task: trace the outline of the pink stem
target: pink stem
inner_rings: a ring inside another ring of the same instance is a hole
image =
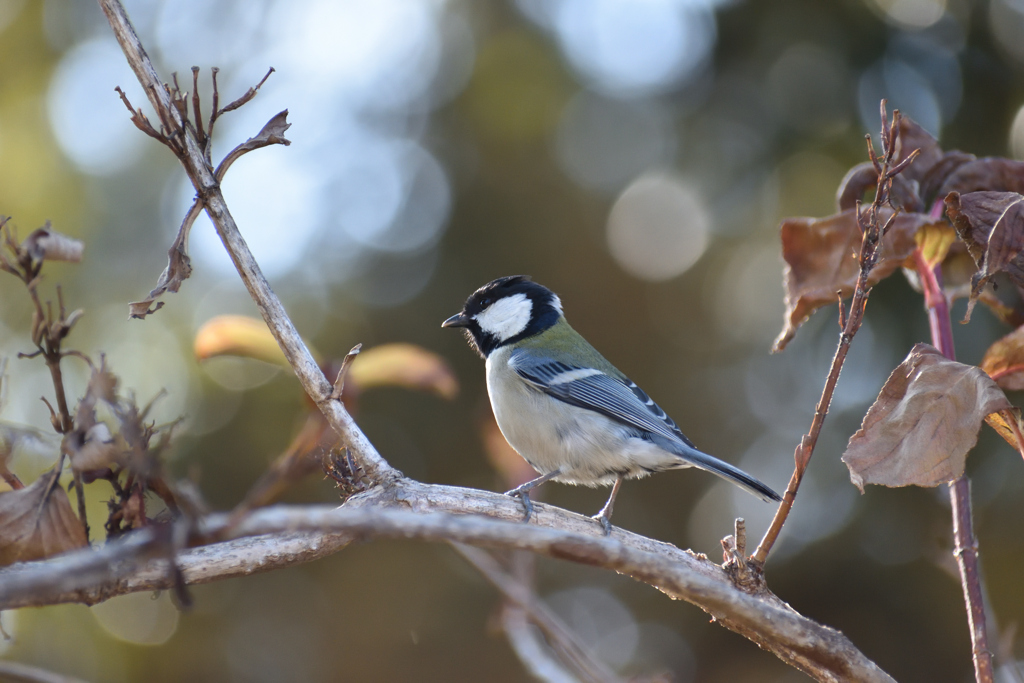
[[[994,677],[991,652],[988,647],[988,638],[977,543],[973,530],[970,488],[970,482],[965,474],[950,484],[950,488],[955,546],[954,550],[961,576],[972,643],[972,652],[977,683],[993,683]],[[949,360],[955,360],[955,353],[949,304],[942,287],[941,264],[930,268],[919,248],[914,253],[915,264],[925,296],[933,343]]]

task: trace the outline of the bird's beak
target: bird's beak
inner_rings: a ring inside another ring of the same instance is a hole
[[[441,326],[442,328],[455,327],[467,327],[470,323],[470,318],[463,313],[459,313],[450,317],[443,322]]]

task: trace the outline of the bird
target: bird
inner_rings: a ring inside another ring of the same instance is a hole
[[[522,274],[494,279],[471,294],[460,312],[443,321],[442,328],[463,328],[469,345],[486,361],[486,384],[494,417],[506,441],[541,475],[506,493],[521,500],[527,523],[533,511],[529,492],[547,481],[594,487],[613,486],[607,502],[594,519],[600,522],[605,535],[611,534],[611,515],[622,481],[666,470],[694,467],[716,474],[767,502],[782,500],[773,489],[741,470],[700,450],[681,432],[677,424],[639,387],[608,361],[567,323],[559,296]]]

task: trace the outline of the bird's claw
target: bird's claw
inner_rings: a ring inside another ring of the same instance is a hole
[[[602,512],[591,517],[593,519],[600,522],[603,528],[604,535],[609,536],[612,530],[612,526],[608,517],[606,517]]]
[[[528,490],[523,490],[523,486],[506,492],[505,495],[512,497],[517,497],[521,500],[525,513],[523,520],[524,523],[529,521],[533,511],[533,507]]]

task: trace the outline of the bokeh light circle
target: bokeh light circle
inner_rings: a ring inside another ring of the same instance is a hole
[[[710,216],[696,188],[678,176],[667,172],[657,171],[645,174],[632,183],[618,198],[612,208],[608,219],[607,232],[608,245],[614,259],[627,272],[640,279],[658,281],[674,278],[687,270],[701,257],[707,247],[711,221]]]

